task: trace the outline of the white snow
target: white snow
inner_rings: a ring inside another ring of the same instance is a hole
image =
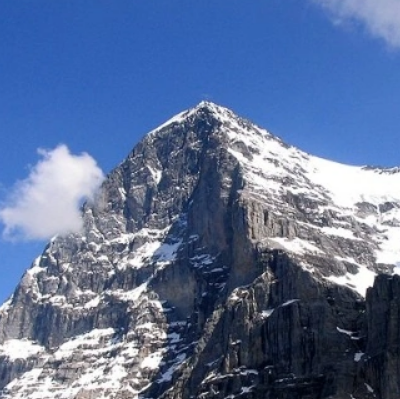
[[[129,260],[128,260],[127,264],[131,267],[136,268],[140,268],[144,266],[146,262],[148,262],[159,248],[160,248],[162,244],[158,241],[153,241],[155,242],[147,242],[137,249],[136,250],[134,254],[134,258]]]
[[[347,257],[334,256],[335,259],[342,262],[345,262],[357,265],[358,266],[363,266],[361,265],[357,262],[353,259],[355,258]]]
[[[163,356],[162,352],[155,352],[146,357],[141,363],[140,367],[144,369],[154,369],[152,370],[158,369],[162,360]]]
[[[384,232],[383,234],[384,238],[380,242],[380,250],[376,252],[377,260],[378,263],[396,264],[400,263],[400,227],[395,227],[385,226]]]
[[[0,356],[5,356],[12,360],[21,359],[26,359],[33,356],[37,355],[45,351],[45,348],[41,346],[34,342],[27,339],[9,339],[4,342],[0,347]]]
[[[352,209],[357,202],[368,202],[377,206],[383,202],[398,201],[400,198],[400,174],[396,174],[380,173],[375,170],[366,169],[362,167],[346,165],[316,157],[310,157],[308,176],[313,182],[322,186],[329,190],[335,204],[343,207]]]
[[[27,272],[31,277],[33,277],[37,274],[44,271],[44,268],[40,267],[42,266],[39,266],[41,258],[41,255],[34,260],[34,261],[31,268],[28,269]]]
[[[0,313],[6,313],[10,307],[11,306],[13,297],[12,296],[4,302],[0,307]]]
[[[69,340],[62,344],[54,354],[54,359],[62,359],[70,356],[79,349],[84,348],[87,350],[91,348],[96,349],[100,341],[108,337],[109,338],[114,334],[115,330],[111,328],[105,329],[95,329],[85,334],[76,337]]]
[[[182,353],[182,354],[177,355],[175,359],[174,358],[174,363],[165,371],[157,381],[158,382],[160,383],[170,381],[172,380],[173,374],[182,364],[186,358],[186,354]]]
[[[42,373],[43,369],[41,368],[33,368],[33,369],[29,371],[24,373],[21,377],[17,379],[17,378],[14,379],[6,386],[8,390],[11,390],[14,386],[18,386],[21,382],[22,381],[24,385],[24,386],[28,386],[31,384],[35,384],[35,383],[39,378]],[[41,399],[39,395],[35,392],[33,392],[31,398],[36,399]],[[23,394],[21,395],[16,395],[16,398],[21,398],[21,399],[25,396]],[[47,385],[46,387],[46,391],[48,389]]]
[[[367,202],[376,207],[376,214],[368,216],[361,220],[377,230],[383,232],[375,238],[380,248],[376,253],[378,263],[397,264],[400,260],[400,227],[396,226],[392,227],[382,223],[398,218],[399,212],[396,208],[385,214],[379,213],[379,205],[388,202],[400,203],[400,173],[386,173],[354,166],[344,165],[314,157],[310,157],[310,165],[313,168],[309,172],[308,177],[314,182],[324,187],[329,193],[335,205],[347,210],[349,214],[355,214],[356,203]],[[346,238],[350,238],[354,239],[350,230],[341,229],[336,232]],[[326,232],[332,232],[330,229]]]
[[[161,269],[176,259],[176,255],[182,240],[169,241],[168,243],[164,241],[171,227],[169,226],[163,229],[154,229],[142,228],[139,232],[132,234],[124,234],[111,241],[111,243],[120,243],[127,246],[131,243],[137,241],[143,243],[135,248],[132,252],[126,250],[123,254],[122,258],[118,261],[117,265],[118,269],[122,270],[126,268],[132,268],[139,269],[155,261],[157,268]]]
[[[158,248],[153,254],[153,258],[157,260],[157,264],[160,265],[164,265],[169,263],[176,259],[176,255],[179,248],[182,242],[182,240],[170,244],[164,243],[160,246]]]
[[[288,306],[294,303],[299,301],[299,299],[292,299],[286,301],[275,308],[271,308],[264,310],[261,312],[261,316],[262,318],[266,318],[270,317],[277,308],[280,308]]]
[[[324,233],[328,235],[336,236],[348,239],[353,239],[353,240],[357,239],[352,231],[341,227],[322,227],[321,230]]]
[[[150,132],[148,135],[151,136],[159,132],[163,129],[170,126],[184,122],[185,120],[189,118],[193,115],[200,109],[205,106],[206,106],[215,113],[222,117],[228,114],[231,115],[235,115],[229,109],[207,101],[201,101],[197,106],[190,109],[184,111],[174,116]]]
[[[248,387],[242,387],[241,389],[241,393],[240,391],[239,395],[247,393],[251,393],[253,389],[256,386],[252,386]]]
[[[288,300],[281,305],[279,306],[283,307],[287,306],[299,301],[299,299],[290,299],[292,300]]]
[[[84,305],[85,310],[86,309],[95,308],[99,306],[101,299],[100,295],[98,295]]]
[[[266,240],[270,246],[274,247],[274,243],[278,244],[278,246],[282,247],[288,251],[300,254],[309,253],[318,253],[322,254],[323,252],[318,247],[314,245],[310,242],[296,237],[292,239],[287,238],[283,237],[271,237]]]
[[[63,295],[54,295],[50,297],[49,296],[48,301],[51,303],[55,306],[64,306],[68,305],[67,300],[67,298]]]
[[[244,369],[246,370],[241,370],[240,373],[242,375],[257,375],[260,373],[257,370],[253,369]]]
[[[360,352],[356,353],[355,353],[354,357],[354,361],[357,362],[359,362],[364,355],[366,353]]]
[[[275,309],[266,309],[268,310],[263,310],[261,313],[263,318],[267,318],[271,316]]]
[[[347,330],[337,327],[336,326],[337,331],[341,333],[350,336],[348,337],[353,337],[351,336],[355,333],[354,332]]]
[[[182,122],[188,117],[192,114],[192,110],[186,110],[176,115],[169,119],[164,123],[160,125],[156,128],[148,133],[148,135],[154,135],[154,134],[159,132],[163,129],[169,126],[174,124],[178,124]]]
[[[162,171],[158,169],[152,168],[151,166],[147,165],[147,167],[149,170],[153,178],[157,185],[160,183],[162,176]]]
[[[149,307],[154,308],[159,301],[153,299],[149,300],[146,294],[147,282],[133,290],[116,294],[127,300],[143,298],[135,304],[138,320],[149,320],[135,326],[125,335],[111,328],[97,329],[70,339],[52,352],[48,354],[34,343],[16,340],[20,348],[16,347],[13,341],[6,341],[10,352],[17,358],[19,352],[24,353],[26,358],[31,353],[37,353],[45,366],[39,366],[15,379],[5,389],[12,390],[13,396],[17,399],[28,397],[35,399],[49,399],[55,397],[66,399],[82,394],[86,391],[90,394],[94,392],[101,392],[100,398],[116,398],[123,392],[129,392],[129,396],[136,399],[163,363],[162,359],[169,348],[165,343],[172,343],[176,344],[180,341],[179,334],[171,333],[168,337],[163,328],[150,320]],[[49,362],[61,362],[61,374],[64,366],[73,362],[79,368],[72,381],[64,382],[55,376],[59,371],[45,365]],[[156,346],[146,347],[139,337]],[[179,367],[175,361],[174,367]],[[148,353],[149,347],[153,352]]]
[[[203,254],[201,255],[197,255],[191,258],[190,257],[190,262],[191,262],[194,268],[200,268],[213,264],[215,260],[215,257],[214,257],[209,254]]]
[[[249,291],[247,290],[245,286],[241,286],[234,289],[231,293],[228,298],[229,301],[235,303],[241,301],[247,296]]]
[[[167,337],[169,341],[169,344],[175,344],[181,341],[181,339],[180,334],[176,333],[169,333]]]
[[[358,292],[361,296],[365,297],[367,289],[372,286],[376,275],[376,273],[370,270],[364,266],[360,266],[358,273],[354,274],[350,273],[346,273],[345,275],[339,276],[330,276],[325,279],[340,285],[346,286]]]
[[[370,393],[374,393],[374,389],[368,384],[366,382],[365,385],[367,389]]]
[[[116,290],[113,290],[109,293],[117,297],[121,300],[128,301],[137,302],[140,297],[147,289],[148,282],[146,282],[131,290],[125,291],[120,289]]]

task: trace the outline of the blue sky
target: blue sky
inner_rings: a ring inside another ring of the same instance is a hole
[[[4,0],[0,6],[0,199],[3,208],[9,204],[9,195],[17,181],[26,179],[40,159],[48,158],[59,144],[65,144],[78,160],[83,151],[91,155],[105,174],[117,165],[145,133],[173,115],[206,99],[225,105],[268,129],[288,142],[316,155],[352,164],[400,165],[400,27],[400,9],[399,0],[275,0],[252,1],[224,0],[194,1],[180,0],[126,1],[84,0]],[[0,240],[0,302],[11,294],[22,273],[42,250],[46,240],[11,239],[4,236]],[[40,155],[37,148],[51,150]]]

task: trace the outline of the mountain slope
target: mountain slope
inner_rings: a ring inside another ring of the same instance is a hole
[[[13,296],[0,309],[0,398],[229,398],[395,398],[400,392],[400,381],[395,371],[399,365],[397,338],[399,281],[397,264],[400,260],[400,170],[346,166],[314,157],[287,144],[227,109],[204,101],[197,106],[178,115],[148,134],[107,178],[96,200],[83,206],[84,232],[54,238],[24,275]],[[379,274],[373,289],[367,291]]]

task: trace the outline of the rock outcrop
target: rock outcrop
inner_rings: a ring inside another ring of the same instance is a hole
[[[82,208],[84,231],[54,238],[26,272],[11,298],[0,307],[0,399],[66,398],[243,399],[397,399],[400,395],[400,326],[399,321],[400,277],[396,275],[400,252],[400,191],[400,173],[398,169],[356,168],[316,158],[290,146],[224,107],[205,102],[180,114],[147,135],[105,181],[96,199]]]

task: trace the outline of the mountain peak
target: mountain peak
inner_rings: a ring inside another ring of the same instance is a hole
[[[207,100],[203,100],[199,102],[194,108],[198,109],[199,108],[207,108],[211,109],[221,107],[220,105],[211,101]]]
[[[195,117],[201,117],[205,114],[211,115],[217,120],[223,123],[224,122],[235,120],[243,120],[234,112],[230,109],[210,101],[203,100],[193,107],[187,109],[175,115],[159,126],[150,132],[150,134],[156,133],[166,128],[183,122]]]
[[[192,108],[192,110],[196,110],[205,109],[216,114],[224,114],[228,112],[228,113],[232,113],[234,112],[225,107],[213,102],[206,100],[202,100],[202,101],[198,103],[195,107]]]
[[[97,198],[83,207],[84,231],[53,239],[23,277],[12,298],[0,307],[0,399],[36,398],[47,399],[79,399],[100,396],[106,399],[138,398],[169,399],[199,397],[206,399],[259,399],[267,397],[292,398],[345,398],[357,391],[357,399],[372,398],[370,388],[382,393],[390,379],[400,386],[397,342],[386,339],[397,335],[397,299],[400,295],[400,277],[381,275],[395,273],[400,262],[400,174],[343,165],[314,157],[288,145],[225,107],[204,101],[165,122],[142,140],[105,181]],[[400,397],[400,390],[375,397],[382,399]],[[365,294],[377,274],[377,284]]]

